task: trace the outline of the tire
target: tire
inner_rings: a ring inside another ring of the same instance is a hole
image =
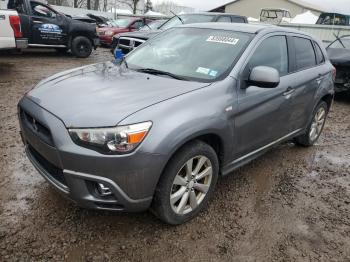
[[[314,145],[315,143],[318,139],[321,134],[324,127],[328,112],[328,106],[326,102],[322,101],[317,105],[313,113],[312,119],[307,128],[305,133],[295,138],[294,141],[296,144],[301,146],[308,147]],[[324,115],[322,118],[321,122],[319,118],[322,111]],[[316,133],[312,134],[312,130],[315,130]],[[319,119],[319,121],[316,121],[316,119]]]
[[[82,36],[78,36],[74,38],[71,45],[71,50],[74,56],[78,57],[79,58],[85,58],[89,57],[92,51],[92,46],[91,41],[86,37]]]
[[[167,165],[158,183],[152,204],[151,210],[158,218],[164,222],[172,225],[176,225],[184,223],[190,220],[199,214],[204,208],[212,196],[218,179],[219,167],[218,158],[214,149],[204,142],[198,141],[193,141],[186,145],[173,156]],[[188,176],[187,167],[190,168],[191,159],[192,163],[191,174],[199,174],[196,176]],[[199,163],[202,164],[200,169],[196,172]],[[190,182],[186,181],[191,177]],[[170,201],[172,196],[173,202]]]

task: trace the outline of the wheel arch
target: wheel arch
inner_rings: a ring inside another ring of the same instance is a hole
[[[91,38],[89,33],[83,30],[78,30],[71,32],[69,38],[68,45],[70,49],[71,47],[71,45],[73,41],[73,39],[79,36],[83,36],[87,38],[91,43],[93,46],[93,40]]]
[[[199,132],[197,133],[187,137],[186,139],[183,139],[181,143],[178,143],[168,155],[169,156],[166,160],[164,165],[161,171],[160,175],[161,177],[165,169],[175,154],[179,152],[183,147],[192,142],[196,141],[200,141],[205,143],[212,147],[216,153],[218,158],[219,164],[219,170],[220,172],[222,166],[223,166],[225,160],[226,154],[228,150],[225,146],[224,140],[222,136],[217,133],[213,132]]]

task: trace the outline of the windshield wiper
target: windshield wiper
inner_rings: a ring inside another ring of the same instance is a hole
[[[164,75],[169,76],[175,79],[188,81],[189,80],[185,78],[171,73],[169,72],[159,70],[151,68],[142,68],[140,69],[136,69],[136,71],[146,73],[157,75]]]
[[[182,18],[172,11],[169,11],[180,20],[183,25],[184,23],[184,22]]]

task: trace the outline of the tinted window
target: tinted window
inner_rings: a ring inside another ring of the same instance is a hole
[[[222,16],[218,18],[217,22],[227,22],[231,23],[231,18],[228,16]]]
[[[314,42],[316,56],[317,64],[320,64],[324,62],[325,61],[323,53],[321,50],[321,49],[318,44]]]
[[[233,23],[245,23],[245,20],[243,18],[237,17],[231,17]]]
[[[133,25],[134,28],[138,29],[142,27],[143,25],[144,27],[144,25],[143,21],[136,21]]]
[[[273,36],[263,41],[260,45],[255,51],[249,62],[249,66],[251,69],[256,66],[267,66],[272,67],[278,70],[281,76],[288,74],[288,57],[287,44],[285,36]]]
[[[296,69],[299,70],[306,68],[308,68],[316,65],[316,62],[314,50],[311,41],[305,38],[293,37],[294,39],[296,55]]]
[[[36,16],[42,17],[51,18],[55,17],[55,13],[45,6],[40,4],[34,3],[36,2],[31,2],[31,6],[33,15]]]

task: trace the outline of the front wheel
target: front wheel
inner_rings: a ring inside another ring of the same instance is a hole
[[[92,52],[92,45],[90,40],[86,37],[82,36],[78,36],[73,39],[71,47],[71,52],[72,50],[73,55],[79,58],[85,58],[89,57]]]
[[[317,105],[317,106],[313,114],[313,118],[306,131],[305,134],[295,138],[295,140],[296,144],[307,147],[313,145],[318,139],[324,127],[328,112],[328,107],[326,102],[322,101]]]
[[[177,153],[173,156],[163,173],[158,184],[151,209],[156,216],[166,223],[175,225],[184,223],[195,217],[202,210],[203,210],[214,191],[218,177],[219,168],[218,159],[216,153],[212,147],[205,143],[200,141],[195,141],[186,145]]]

